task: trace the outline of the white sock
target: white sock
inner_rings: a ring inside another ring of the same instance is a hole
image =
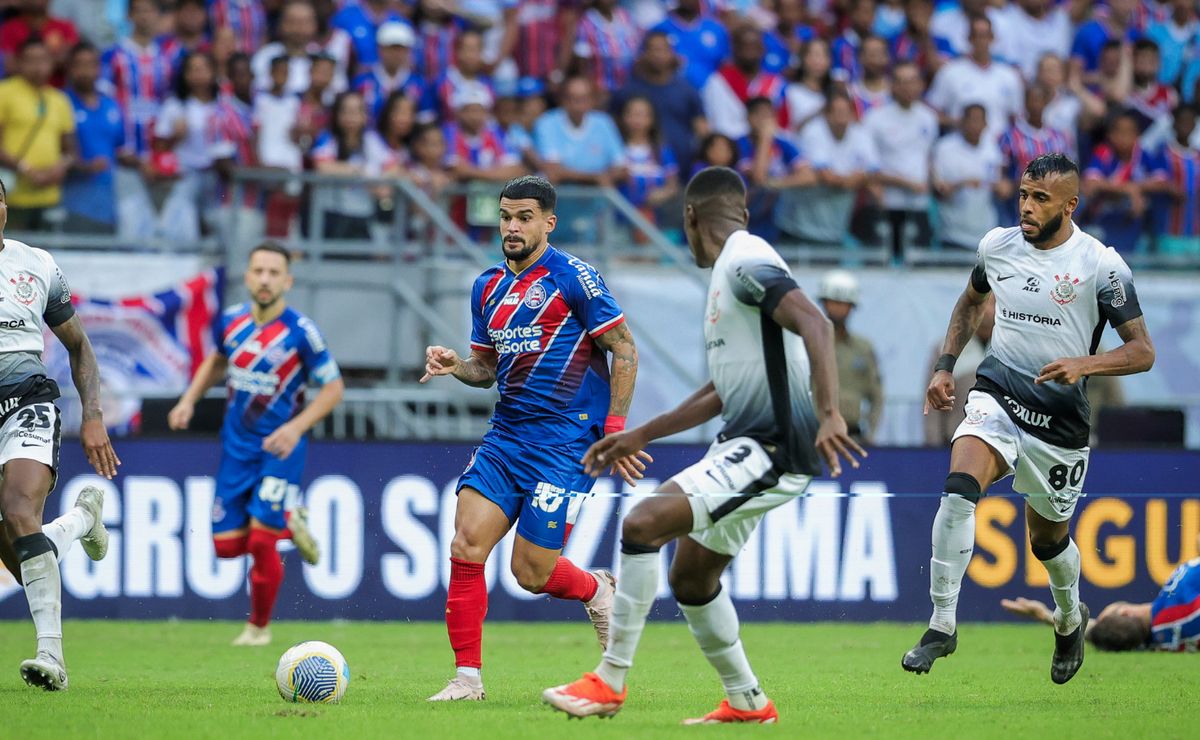
[[[930,594],[934,609],[929,625],[931,629],[950,634],[956,631],[956,612],[961,581],[972,556],[975,533],[975,503],[957,494],[948,493],[943,496],[932,529],[932,557],[930,563]]]
[[[481,669],[473,667],[457,667],[456,670],[457,674],[468,679],[473,683],[481,683]]]
[[[1055,629],[1059,634],[1068,635],[1078,627],[1081,621],[1081,614],[1079,610],[1079,594],[1080,552],[1073,540],[1069,540],[1067,548],[1051,559],[1042,561],[1048,573],[1052,595],[1057,607],[1054,615]]]
[[[37,635],[38,651],[46,651],[63,661],[61,614],[61,582],[58,564],[52,552],[45,552],[21,562],[20,566],[22,579],[26,596]]]
[[[735,709],[752,711],[765,708],[768,697],[760,690],[759,683],[750,666],[739,637],[739,620],[734,606],[727,590],[722,589],[712,601],[700,606],[678,604],[689,623],[689,627],[701,650],[712,666],[717,670],[730,702]]]
[[[614,606],[610,622],[610,638],[601,662],[595,672],[616,692],[622,691],[650,609],[655,599],[659,579],[660,559],[659,552],[631,554],[621,552]]]
[[[79,539],[90,530],[93,525],[90,515],[80,507],[72,507],[70,510],[51,522],[43,526],[42,531],[53,543],[57,551],[57,559],[60,564],[75,541]]]

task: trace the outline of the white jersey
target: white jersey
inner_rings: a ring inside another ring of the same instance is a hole
[[[47,372],[41,360],[44,347],[44,328],[57,326],[74,316],[69,286],[50,253],[11,239],[4,239],[0,257],[0,389],[9,388],[37,375],[45,376]]]
[[[1087,445],[1089,409],[1084,382],[1069,386],[1056,383],[1033,384],[1042,367],[1060,358],[1094,355],[1106,322],[1118,326],[1141,315],[1129,268],[1120,255],[1073,224],[1073,232],[1066,242],[1050,250],[1039,250],[1026,241],[1019,227],[995,228],[981,240],[971,284],[980,292],[994,291],[996,299],[996,322],[988,352],[977,372],[978,388],[996,397],[1018,425],[1043,441],[1062,447],[1081,448]]]
[[[723,404],[721,440],[747,436],[761,442],[783,473],[820,475],[820,465],[814,445],[818,424],[811,400],[809,359],[802,338],[776,324],[769,316],[783,294],[795,286],[786,263],[766,241],[741,229],[729,236],[714,266],[708,296],[704,328],[707,360],[712,381]]]

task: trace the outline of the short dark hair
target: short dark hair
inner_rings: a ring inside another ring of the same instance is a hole
[[[739,198],[744,203],[746,195],[746,187],[741,175],[731,168],[716,166],[703,169],[693,176],[685,189],[685,201],[691,203],[717,197]]]
[[[1133,43],[1133,51],[1135,54],[1139,52],[1151,51],[1157,54],[1161,52],[1158,44],[1152,40],[1147,38],[1142,38]]]
[[[1097,649],[1108,651],[1129,651],[1143,647],[1146,643],[1148,635],[1144,624],[1135,617],[1116,614],[1111,614],[1093,622],[1088,634],[1088,638]]]
[[[534,199],[543,213],[554,213],[557,202],[556,190],[550,182],[543,177],[535,175],[524,175],[508,181],[500,195],[501,199],[519,200],[524,199]]]
[[[269,64],[269,69],[273,69],[277,66],[290,65],[290,57],[286,54],[281,54],[271,58]]]
[[[960,119],[965,118],[967,114],[973,110],[979,110],[986,118],[987,112],[986,107],[980,103],[970,103],[963,108]]]
[[[17,50],[17,56],[23,55],[25,51],[35,46],[47,47],[47,43],[41,35],[37,33],[31,33],[27,38],[18,45]]]
[[[1041,180],[1052,174],[1066,175],[1073,174],[1078,178],[1079,174],[1078,165],[1067,155],[1057,152],[1052,152],[1035,157],[1025,168],[1024,174],[1035,180]]]
[[[253,248],[249,254],[249,258],[258,252],[269,252],[282,256],[289,268],[292,260],[291,254],[287,249],[277,242],[268,240],[260,243]]]
[[[749,114],[760,108],[766,107],[774,111],[775,107],[774,103],[770,98],[763,96],[751,97],[746,101],[745,106],[747,113]]]
[[[78,55],[85,53],[94,53],[99,55],[99,49],[89,41],[84,40],[77,43],[69,50],[67,59],[69,63],[73,63]]]

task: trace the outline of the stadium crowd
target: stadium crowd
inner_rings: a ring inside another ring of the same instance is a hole
[[[245,203],[231,204],[230,173],[239,166],[408,179],[435,197],[461,182],[503,182],[521,172],[543,172],[554,182],[615,186],[645,215],[669,230],[677,224],[679,186],[695,169],[716,163],[737,167],[751,186],[751,231],[783,243],[836,248],[850,241],[888,246],[898,258],[906,245],[974,249],[979,237],[1013,213],[1020,171],[1036,155],[1059,150],[1079,159],[1085,171],[1079,221],[1119,251],[1200,255],[1200,133],[1195,126],[1200,59],[1197,2],[999,0],[360,0],[1,0],[0,176],[8,186],[12,231],[60,226],[70,231],[192,239],[211,228],[216,212],[234,205],[264,211],[267,235],[285,237],[307,228],[307,212],[320,210],[325,238],[362,238],[391,206],[388,189],[344,186],[307,191],[296,181],[242,192]]]

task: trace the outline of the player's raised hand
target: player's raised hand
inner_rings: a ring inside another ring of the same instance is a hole
[[[641,478],[639,467],[644,471],[644,465],[637,460],[638,456],[652,462],[651,457],[642,450],[646,443],[636,429],[607,435],[590,446],[581,461],[587,474],[597,478],[606,467],[616,469],[619,463],[627,463],[626,458],[634,458],[629,467],[638,472],[637,478]],[[626,477],[627,482],[634,482]],[[621,477],[625,477],[623,470]]]
[[[114,478],[121,463],[112,446],[102,419],[92,418],[84,421],[81,426],[80,433],[81,441],[88,461],[98,474],[110,480]]]
[[[840,414],[836,411],[820,423],[815,443],[815,447],[829,468],[831,477],[838,477],[841,473],[841,458],[844,458],[855,469],[859,468],[859,463],[855,455],[867,457],[866,451],[849,435],[846,423]]]
[[[428,346],[426,350],[426,362],[425,373],[419,381],[421,383],[427,383],[432,377],[451,374],[457,366],[461,363],[461,359],[455,350],[440,346]]]
[[[1082,364],[1079,358],[1061,358],[1046,365],[1041,369],[1040,374],[1035,380],[1035,385],[1053,381],[1063,385],[1073,385],[1083,377]]]
[[[169,430],[183,430],[187,429],[193,416],[194,410],[194,405],[186,400],[181,399],[170,411],[167,418]]]
[[[939,370],[934,373],[927,389],[923,413],[927,416],[931,409],[939,411],[949,411],[953,409],[953,405],[956,398],[954,394],[955,389],[953,376],[949,371]]]
[[[631,487],[636,487],[637,481],[643,478],[647,463],[653,463],[653,457],[644,450],[638,450],[636,453],[617,459],[612,465],[609,471],[610,475],[619,474],[624,481]]]

